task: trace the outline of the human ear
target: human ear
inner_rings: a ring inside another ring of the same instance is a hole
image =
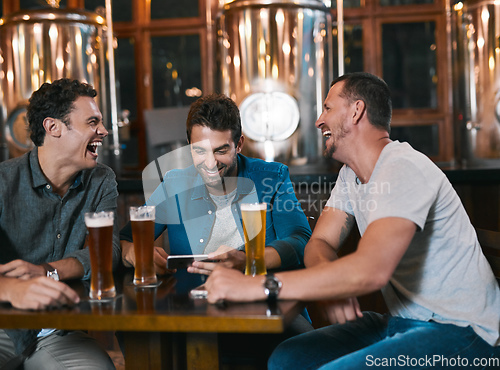
[[[356,124],[360,121],[366,109],[366,105],[364,101],[362,100],[358,100],[354,103],[353,116],[353,123]]]
[[[239,140],[236,146],[236,152],[239,153],[241,152],[243,146],[244,140],[245,139],[243,135],[241,135]]]
[[[60,137],[62,128],[61,125],[64,124],[60,120],[49,117],[46,117],[42,123],[45,130],[48,135],[55,137]]]

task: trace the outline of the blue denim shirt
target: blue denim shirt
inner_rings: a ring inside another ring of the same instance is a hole
[[[275,248],[280,256],[282,270],[303,267],[304,248],[311,235],[311,230],[307,220],[295,195],[287,167],[279,163],[269,163],[259,159],[249,158],[238,154],[238,165],[237,193],[230,207],[243,240],[240,203],[267,202],[266,225],[266,246]],[[192,166],[185,169],[168,171],[162,183],[145,203],[157,206],[156,215],[155,238],[159,237],[167,228],[171,254],[199,254],[203,252],[209,240],[215,220],[216,207],[209,195],[208,191],[196,169]],[[120,233],[120,238],[132,242],[131,224],[127,224]]]

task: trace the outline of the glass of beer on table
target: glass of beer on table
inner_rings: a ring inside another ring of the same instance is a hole
[[[88,245],[91,262],[91,286],[89,295],[91,299],[103,300],[115,297],[116,293],[112,271],[113,239],[113,234],[114,212],[104,212],[91,212],[85,213],[84,217],[86,226],[88,230]]]
[[[253,276],[258,275],[265,275],[267,272],[264,256],[266,233],[266,215],[267,203],[245,203],[240,205],[241,210],[245,242],[246,264],[245,274]]]
[[[142,286],[155,285],[157,280],[154,263],[154,232],[155,210],[155,206],[143,206],[139,207],[130,207],[130,218],[132,229],[132,234],[135,257],[135,270],[133,283],[137,286]]]

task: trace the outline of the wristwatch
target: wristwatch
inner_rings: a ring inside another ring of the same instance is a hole
[[[282,283],[274,274],[270,273],[268,273],[265,280],[263,285],[264,289],[264,291],[267,297],[267,301],[272,303],[276,302],[279,293],[282,287]]]
[[[42,263],[41,265],[45,268],[47,277],[57,281],[61,280],[60,279],[57,269],[54,269],[50,264],[46,263]]]

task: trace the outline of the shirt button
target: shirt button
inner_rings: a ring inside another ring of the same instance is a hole
[[[200,243],[203,243],[204,241],[204,239],[200,239]]]
[[[50,190],[51,188],[51,186],[47,184],[46,187],[46,189]]]
[[[61,234],[59,232],[56,237],[58,238],[56,239],[60,239],[61,238]]]
[[[208,214],[212,214],[212,211],[210,210],[209,209]]]

